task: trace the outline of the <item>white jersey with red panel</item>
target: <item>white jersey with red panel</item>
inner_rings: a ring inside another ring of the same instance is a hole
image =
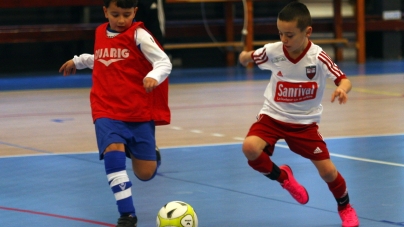
[[[264,104],[259,114],[265,114],[275,119],[283,122],[299,124],[310,124],[314,122],[319,123],[323,109],[321,102],[325,88],[327,78],[332,79],[337,86],[342,79],[347,77],[345,75],[325,52],[317,45],[310,42],[301,55],[296,59],[292,59],[284,48],[281,41],[276,43],[266,44],[265,46],[254,51],[252,55],[254,61],[260,69],[272,71],[270,81],[264,93],[265,99]]]

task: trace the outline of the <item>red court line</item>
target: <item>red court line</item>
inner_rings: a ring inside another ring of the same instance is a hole
[[[78,218],[71,217],[67,216],[53,214],[47,213],[21,209],[5,207],[0,206],[0,209],[11,211],[33,214],[47,216],[57,218],[65,219],[70,220],[77,221],[94,224],[102,226],[114,227],[115,225],[107,223],[100,222],[96,221]]]

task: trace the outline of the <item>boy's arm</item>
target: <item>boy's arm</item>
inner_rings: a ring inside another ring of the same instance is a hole
[[[143,29],[140,28],[135,31],[135,41],[137,46],[140,46],[141,51],[149,62],[152,64],[153,68],[145,77],[143,81],[143,85],[147,92],[151,92],[154,88],[163,82],[170,74],[172,69],[172,65],[170,60],[166,53],[160,48],[149,33]]]
[[[242,66],[247,66],[249,62],[254,62],[252,58],[252,53],[255,51],[242,51],[239,56],[239,60],[240,64],[244,65]]]
[[[91,68],[92,70],[94,63],[94,55],[87,54],[83,54],[79,56],[74,56],[74,58],[67,61],[60,67],[59,72],[63,72],[63,76],[67,76],[71,74],[75,74],[77,69]]]
[[[352,86],[352,85],[349,79],[345,78],[346,79],[342,79],[339,84],[335,91],[333,93],[331,98],[331,102],[334,102],[337,97],[338,97],[339,104],[345,104],[347,101],[348,97],[347,93],[351,90]]]
[[[140,46],[141,51],[149,62],[152,64],[153,68],[146,76],[154,79],[158,81],[158,84],[162,83],[169,75],[172,69],[172,65],[170,60],[166,53],[160,48],[149,33],[143,29],[140,28],[135,31],[135,41],[137,46]]]
[[[93,69],[94,63],[94,55],[90,54],[82,54],[78,56],[76,54],[73,59],[72,59],[77,69],[83,69],[88,68]]]

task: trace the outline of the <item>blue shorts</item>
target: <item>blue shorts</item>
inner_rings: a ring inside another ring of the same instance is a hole
[[[105,150],[110,144],[115,143],[121,143],[125,144],[125,148],[126,156],[130,158],[130,153],[131,154],[138,159],[143,160],[156,160],[156,152],[155,129],[155,125],[154,121],[144,122],[126,122],[104,118],[100,118],[95,121],[95,128],[97,143],[101,161],[103,158],[103,154]]]

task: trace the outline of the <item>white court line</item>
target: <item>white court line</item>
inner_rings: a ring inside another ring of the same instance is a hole
[[[195,130],[190,130],[190,132],[199,134],[203,132],[200,130],[193,129]]]
[[[330,153],[331,156],[333,156],[348,159],[360,161],[367,162],[375,163],[380,164],[396,166],[400,167],[404,167],[404,164],[389,162],[374,160],[373,159],[359,158],[351,156],[336,154]]]
[[[377,160],[362,158],[351,156],[330,153],[331,156],[360,161],[373,163],[387,165],[402,167],[404,167],[404,164],[398,163],[381,161]],[[34,156],[39,156],[60,155],[70,155],[81,154],[98,153],[98,151],[89,151],[85,152],[81,152],[61,153],[56,153],[38,154],[22,155],[8,156],[0,157],[0,159],[7,158],[25,157]],[[240,142],[237,142],[233,143],[225,143],[211,144],[189,145],[180,146],[164,147],[160,147],[160,149],[165,149],[163,148],[170,149],[176,148],[195,147],[209,147],[216,146],[237,145],[242,143]],[[345,137],[325,138],[328,139],[333,139],[354,138],[372,137],[383,136],[389,136],[404,135],[402,134],[392,134],[388,135],[379,135],[363,136],[349,137]],[[277,144],[274,146],[289,149],[288,145]]]
[[[216,133],[212,133],[211,135],[215,137],[224,137],[225,135],[224,134]]]
[[[350,156],[338,154],[330,153],[330,156],[338,157],[348,159],[360,161],[364,162],[368,162],[380,164],[389,165],[393,166],[404,167],[404,164],[389,162],[382,161],[370,159],[354,157],[355,156]],[[286,145],[276,145],[274,146],[288,149],[290,148]]]

